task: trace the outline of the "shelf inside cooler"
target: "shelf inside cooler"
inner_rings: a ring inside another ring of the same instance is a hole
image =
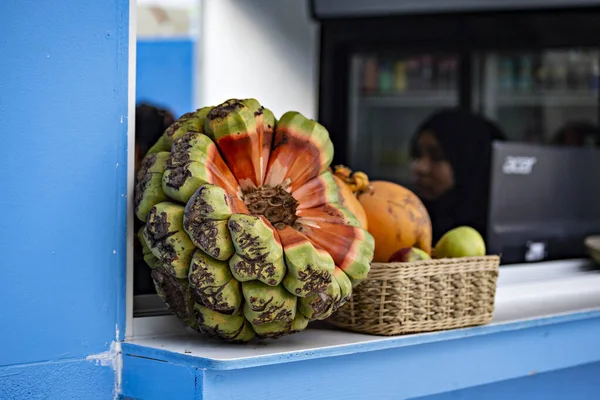
[[[599,94],[592,91],[542,91],[538,92],[526,93],[513,92],[499,93],[497,99],[497,105],[502,107],[511,106],[517,107],[524,106],[559,107],[567,106],[596,107],[599,102]],[[398,93],[384,94],[379,93],[362,95],[359,99],[359,104],[366,107],[431,107],[454,106],[458,104],[458,95],[455,93],[437,91],[425,92]]]
[[[555,107],[597,107],[599,97],[598,93],[591,91],[542,91],[530,93],[498,93],[497,105],[502,107],[511,106],[517,107],[526,106]]]
[[[458,105],[458,96],[456,92],[442,91],[423,91],[421,92],[393,93],[387,94],[380,93],[366,94],[360,97],[359,104],[366,107],[450,107]]]

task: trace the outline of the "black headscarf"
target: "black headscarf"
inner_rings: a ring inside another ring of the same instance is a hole
[[[504,135],[495,124],[481,116],[458,109],[450,109],[435,113],[422,123],[413,137],[411,143],[411,152],[414,158],[418,138],[423,133],[428,131],[433,134],[440,143],[453,170],[455,186],[451,190],[435,201],[423,201],[431,217],[433,229],[433,245],[447,231],[461,225],[471,226],[478,231],[485,239],[487,235],[487,222],[492,141],[505,139]]]
[[[139,150],[141,156],[143,157],[149,149],[153,146],[163,133],[175,120],[173,115],[169,110],[145,103],[141,103],[136,106],[136,122],[135,126],[136,146]]]
[[[149,149],[153,146],[163,133],[168,126],[174,122],[174,115],[168,110],[147,104],[139,104],[136,108],[136,121],[135,132],[136,150],[135,171],[136,175],[139,164]],[[134,240],[134,294],[151,294],[156,293],[155,288],[150,273],[150,269],[143,259],[143,253],[140,241]],[[134,217],[134,229],[136,233],[143,226],[143,222]]]

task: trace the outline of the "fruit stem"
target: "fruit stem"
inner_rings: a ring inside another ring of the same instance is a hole
[[[352,170],[346,166],[342,165],[337,165],[333,167],[333,173],[345,182],[354,194],[357,196],[369,190],[370,190],[369,178],[368,178],[367,174],[361,171],[352,172]]]

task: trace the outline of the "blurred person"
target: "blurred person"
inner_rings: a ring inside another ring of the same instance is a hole
[[[169,110],[145,103],[142,103],[136,106],[135,129],[135,170],[137,174],[139,164],[148,150],[153,146],[163,133],[175,120],[174,116]]]
[[[568,122],[560,129],[558,131],[550,143],[556,145],[581,147],[585,147],[589,146],[594,147],[600,146],[600,129],[597,125],[584,121],[571,121],[573,122]]]
[[[163,133],[167,127],[171,125],[174,121],[174,116],[170,111],[146,103],[142,103],[136,106],[135,129],[135,155],[134,161],[135,175],[136,177],[140,164],[148,150],[153,146]],[[154,285],[150,273],[150,269],[143,259],[143,253],[141,245],[137,239],[137,233],[144,223],[134,216],[134,234],[136,237],[134,241],[134,295],[155,293]]]
[[[416,193],[421,199],[429,212],[432,223],[433,246],[446,231],[462,225],[472,226],[486,239],[490,181],[491,147],[493,140],[505,140],[505,136],[495,124],[483,117],[460,109],[447,109],[433,114],[422,123],[411,140],[411,171]]]

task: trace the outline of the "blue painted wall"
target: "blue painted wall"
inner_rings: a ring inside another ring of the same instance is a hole
[[[157,399],[166,399],[189,400],[203,399],[202,394],[202,371],[194,367],[157,360],[124,354],[123,356],[122,395],[126,398],[150,400]]]
[[[194,105],[194,40],[183,38],[181,39],[141,39],[137,41],[136,68],[136,102],[149,102],[166,108],[172,111],[177,117],[193,109]]]
[[[0,345],[0,399],[75,398],[112,398],[114,374],[111,368],[86,360],[87,356],[107,351],[119,331],[122,338],[125,327],[125,242],[126,190],[128,37],[129,3],[125,0],[88,1],[68,0],[56,1],[4,0],[0,3],[0,131],[2,137],[0,152],[0,179],[2,186],[0,200],[0,308],[1,312]]]

